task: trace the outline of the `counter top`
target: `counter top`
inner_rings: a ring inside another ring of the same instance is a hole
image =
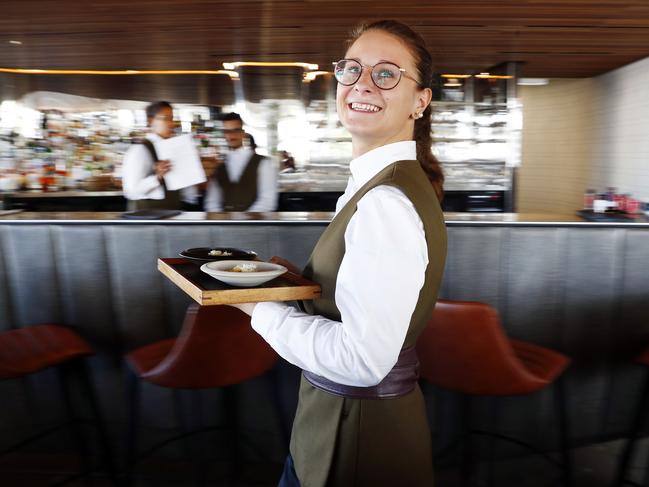
[[[0,197],[19,199],[66,198],[71,198],[88,197],[97,198],[116,197],[123,196],[122,190],[96,191],[87,191],[79,189],[74,190],[52,191],[32,190],[10,191],[0,191]],[[280,187],[278,193],[292,193],[296,192],[303,193],[320,193],[324,192],[343,193],[345,188],[331,187],[332,188],[307,186],[302,187],[294,186],[284,188]]]
[[[11,210],[4,212],[0,211],[0,223],[24,224],[28,223],[41,224],[53,223],[60,224],[100,223],[137,224],[211,224],[215,223],[228,224],[290,224],[294,223],[305,224],[325,224],[332,220],[333,212],[284,212],[250,213],[238,212],[224,213],[185,212],[171,218],[152,220],[128,220],[120,218],[121,213],[115,212],[24,212]],[[587,222],[575,215],[536,213],[452,213],[445,213],[446,223],[450,226],[568,226],[591,227],[649,227],[649,222],[645,218],[627,222]]]
[[[122,190],[98,191],[87,191],[79,189],[72,190],[53,191],[31,190],[9,191],[0,191],[0,200],[4,197],[24,199],[53,198],[75,198],[84,197],[101,198],[123,196]],[[281,193],[343,193],[346,187],[334,184],[326,185],[328,184],[310,185],[286,184],[280,186],[278,192]],[[505,189],[497,187],[482,187],[478,188],[465,185],[463,186],[453,186],[445,187],[445,192],[451,193],[456,192],[474,192],[497,191],[505,191]]]
[[[104,191],[92,191],[76,190],[54,191],[30,190],[23,190],[25,191],[5,192],[0,194],[8,197],[19,198],[64,198],[87,197],[109,197],[124,196],[121,190]]]

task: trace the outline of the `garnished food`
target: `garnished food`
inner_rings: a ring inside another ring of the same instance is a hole
[[[249,263],[246,263],[237,265],[236,266],[229,270],[229,272],[254,272],[257,270],[257,266],[255,264]]]
[[[210,256],[223,256],[223,257],[232,255],[232,252],[224,251],[216,249],[212,250],[209,250],[211,251],[207,254]]]

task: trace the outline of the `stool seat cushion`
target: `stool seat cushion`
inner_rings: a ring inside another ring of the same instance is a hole
[[[70,328],[55,324],[40,324],[7,331],[0,334],[0,379],[8,379],[20,377],[81,357],[91,355],[95,352],[86,341]]]
[[[527,394],[544,388],[553,382],[570,363],[570,359],[558,352],[530,343],[508,338],[501,325],[497,311],[486,303],[439,300],[427,327],[420,336],[417,345],[422,377],[432,384],[451,390],[471,395],[504,396]]]
[[[636,359],[635,361],[640,364],[642,365],[649,366],[649,347],[647,347]]]
[[[140,379],[164,387],[184,389],[200,389],[217,388],[239,383],[258,376],[269,370],[276,364],[278,357],[272,348],[251,328],[249,316],[234,307],[217,305],[211,306],[200,306],[191,303],[186,313],[181,333],[178,338],[164,340],[132,350],[126,357],[127,362]]]
[[[129,353],[125,357],[126,361],[139,376],[147,373],[161,362],[169,353],[173,347],[176,340],[174,339],[167,339],[144,346],[141,347]]]
[[[550,349],[527,342],[514,339],[508,339],[516,356],[533,375],[538,379],[544,383],[543,387],[550,384],[560,376],[570,363],[570,359],[566,356],[560,353]]]

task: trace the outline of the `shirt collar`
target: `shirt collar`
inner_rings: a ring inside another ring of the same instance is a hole
[[[234,155],[244,155],[251,151],[250,147],[247,147],[243,145],[238,148],[234,149],[229,149],[229,153],[233,154]]]
[[[146,134],[145,137],[153,142],[158,142],[162,140],[163,140],[162,137],[157,134],[153,132],[150,132]]]
[[[361,187],[387,166],[397,161],[404,160],[416,160],[416,141],[402,141],[385,145],[372,150],[354,159],[350,163],[350,170],[353,178],[358,187]]]

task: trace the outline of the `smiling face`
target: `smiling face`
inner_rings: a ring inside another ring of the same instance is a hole
[[[351,86],[337,85],[337,111],[342,124],[352,135],[353,157],[357,157],[370,150],[394,142],[413,140],[414,120],[413,115],[424,111],[430,101],[432,93],[428,88],[421,90],[413,80],[403,76],[395,88],[388,90],[379,89],[372,81],[369,68],[364,67],[360,79]],[[345,55],[345,59],[354,59],[366,66],[372,66],[381,62],[390,62],[406,70],[404,74],[419,79],[414,58],[406,46],[398,37],[380,30],[368,30],[354,42]]]

